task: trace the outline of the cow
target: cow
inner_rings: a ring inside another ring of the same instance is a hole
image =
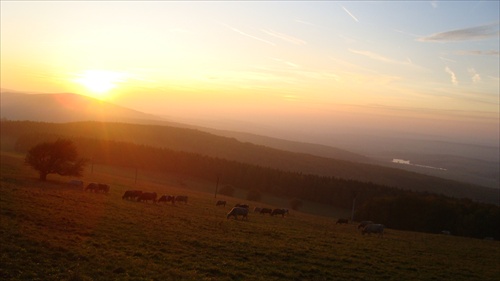
[[[89,190],[90,191],[97,192],[98,188],[99,188],[97,183],[93,182],[91,183],[89,183],[85,189],[85,191]]]
[[[268,213],[270,214],[272,213],[272,209],[268,208],[263,208],[260,210],[260,214],[264,214]]]
[[[343,219],[341,218],[337,220],[336,224],[348,224],[348,219]]]
[[[107,184],[98,183],[98,186],[96,190],[95,191],[95,192],[99,192],[108,193],[110,188]]]
[[[367,224],[362,231],[362,234],[369,233],[367,234],[375,233],[380,235],[384,235],[383,234],[385,226],[381,224]]]
[[[358,230],[360,229],[364,229],[365,226],[370,224],[374,224],[373,223],[372,221],[362,221],[358,226]]]
[[[228,220],[230,216],[234,216],[235,220],[240,214],[242,217],[242,219],[247,219],[248,221],[248,210],[247,208],[237,207],[233,207],[230,212],[227,213],[227,218]]]
[[[188,196],[176,196],[175,198],[175,202],[184,202],[186,205],[188,201]]]
[[[216,203],[216,206],[224,206],[225,208],[226,204],[226,201],[222,200],[218,200]]]
[[[83,181],[79,180],[71,180],[67,183],[71,186],[76,187],[83,188],[84,184]]]
[[[138,190],[127,190],[122,197],[122,199],[134,199],[141,195],[142,193],[142,191]]]
[[[155,202],[156,204],[157,193],[155,192],[151,193],[149,192],[145,192],[141,194],[140,194],[137,199],[137,202],[147,201],[152,200],[154,204]]]
[[[249,205],[245,204],[239,204],[239,203],[235,205],[235,207],[239,207],[249,209]]]
[[[165,203],[170,202],[173,204],[175,203],[175,196],[165,195],[164,195],[158,199],[158,203],[165,202]]]
[[[262,209],[261,207],[255,207],[254,210],[255,213],[260,213]]]
[[[273,211],[272,209],[271,216],[278,215],[282,215],[283,218],[285,214],[288,214],[288,209],[274,209]]]

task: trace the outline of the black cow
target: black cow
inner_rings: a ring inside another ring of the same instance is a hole
[[[240,214],[242,216],[242,220],[245,219],[249,220],[248,219],[248,208],[237,207],[233,207],[230,212],[227,213],[227,219],[231,218],[230,217],[230,216],[234,216],[235,220],[237,219]]]
[[[176,202],[184,202],[186,205],[188,201],[188,196],[176,196],[175,199]]]
[[[235,207],[239,207],[249,209],[249,205],[245,204],[239,204],[239,203],[235,205]]]
[[[285,214],[288,214],[288,209],[275,209],[271,212],[271,216],[278,215],[282,215],[283,218]]]
[[[134,199],[141,195],[142,193],[142,191],[138,190],[127,190],[122,197],[122,199]]]
[[[138,197],[137,201],[139,202],[152,200],[154,204],[155,202],[156,204],[157,193],[155,192],[151,193],[147,192],[145,192],[138,196]]]
[[[165,203],[170,202],[173,204],[175,203],[175,196],[165,195],[163,195],[158,201],[158,203],[165,202]]]
[[[98,188],[98,184],[93,182],[91,183],[89,183],[85,189],[85,191],[89,190],[90,191],[97,192]]]
[[[216,203],[216,206],[224,206],[225,208],[226,204],[226,201],[222,200],[218,200]]]
[[[97,191],[96,189],[95,192],[99,192],[108,193],[110,188],[107,184],[98,183]]]
[[[272,209],[268,208],[263,208],[260,210],[260,214],[264,214],[268,213],[270,214],[272,213]]]

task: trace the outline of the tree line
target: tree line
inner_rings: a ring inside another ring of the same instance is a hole
[[[192,153],[120,141],[101,140],[83,137],[71,138],[81,155],[95,163],[176,174],[180,176],[213,181],[219,176],[222,184],[231,185],[241,189],[252,190],[277,196],[307,200],[331,205],[337,208],[351,209],[354,198],[358,207],[356,215],[357,220],[369,219],[385,224],[390,228],[430,232],[445,230],[464,236],[479,237],[491,236],[500,239],[498,224],[500,220],[500,212],[497,206],[450,198],[426,193],[409,191],[373,183],[287,171]],[[16,150],[25,152],[42,139],[57,139],[58,135],[28,134],[19,137],[16,143]]]

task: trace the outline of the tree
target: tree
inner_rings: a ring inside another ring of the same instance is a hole
[[[87,159],[82,158],[78,159],[78,155],[76,147],[71,140],[65,139],[59,139],[54,142],[44,142],[34,146],[28,151],[24,162],[39,172],[40,178],[41,181],[45,181],[48,174],[54,174],[56,173],[63,176],[81,176],[84,168],[88,161]]]

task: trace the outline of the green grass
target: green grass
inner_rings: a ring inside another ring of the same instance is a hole
[[[399,231],[388,229],[384,237],[360,235],[355,224],[336,226],[334,218],[295,212],[284,218],[250,214],[248,221],[225,219],[229,208],[216,207],[209,183],[203,193],[204,184],[182,178],[183,187],[174,176],[142,174],[136,184],[134,174],[127,170],[113,169],[97,169],[83,177],[84,182],[95,181],[110,183],[111,190],[109,195],[85,192],[63,184],[70,179],[51,175],[47,183],[40,183],[35,172],[22,164],[22,157],[2,153],[1,164],[0,229],[0,279],[5,280],[500,280],[500,243],[467,238]],[[189,195],[189,203],[176,205],[144,203],[122,200],[121,196],[126,189],[138,189],[154,191],[160,194]],[[253,207],[257,203],[218,195],[230,204],[247,203]]]

